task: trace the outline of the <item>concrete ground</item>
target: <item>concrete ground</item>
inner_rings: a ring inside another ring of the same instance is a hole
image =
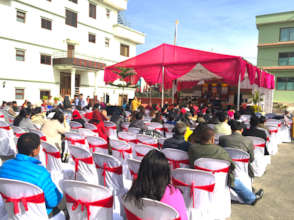
[[[271,157],[271,164],[267,168],[266,173],[262,177],[254,179],[253,186],[257,190],[261,188],[265,189],[264,190],[264,197],[254,206],[236,204],[232,204],[232,214],[230,220],[294,220],[294,143],[289,144],[279,144],[279,152],[275,155]]]

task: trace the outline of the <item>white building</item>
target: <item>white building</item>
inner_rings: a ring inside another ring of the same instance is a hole
[[[58,97],[62,95],[83,93],[84,97],[96,95],[99,100],[108,98],[110,104],[118,104],[124,94],[128,94],[128,98],[133,98],[135,89],[128,89],[122,90],[114,87],[106,86],[104,82],[104,67],[136,55],[136,45],[145,43],[145,35],[124,25],[118,24],[118,12],[127,8],[127,0],[0,0],[0,93],[0,100],[12,101],[16,99],[20,105],[26,99],[36,103],[44,96]]]

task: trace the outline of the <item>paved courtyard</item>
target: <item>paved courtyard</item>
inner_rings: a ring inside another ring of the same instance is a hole
[[[255,189],[263,188],[265,192],[263,199],[258,202],[255,206],[242,205],[236,204],[232,204],[232,211],[231,220],[294,220],[294,143],[289,144],[283,144],[279,145],[279,151],[276,155],[271,157],[271,163],[268,167],[266,173],[260,178],[255,178],[253,185]]]

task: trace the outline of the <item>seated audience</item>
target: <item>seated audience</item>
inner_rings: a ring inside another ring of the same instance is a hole
[[[188,152],[189,146],[190,146],[189,142],[185,141],[184,136],[184,135],[186,131],[186,126],[183,122],[179,121],[180,122],[177,122],[174,129],[174,133],[173,137],[165,140],[163,146],[163,148],[171,148],[181,150]]]
[[[147,128],[144,123],[143,119],[143,115],[145,115],[141,112],[137,112],[135,116],[135,120],[131,121],[130,125],[129,126],[129,127],[133,127],[143,129],[141,130],[147,129]]]
[[[263,189],[260,190],[255,194],[251,191],[245,187],[241,181],[235,178],[233,171],[235,167],[230,156],[229,155],[226,150],[219,146],[214,144],[214,132],[212,128],[206,127],[201,130],[200,137],[200,144],[193,144],[190,146],[188,154],[189,154],[190,165],[192,169],[194,166],[194,161],[200,158],[208,158],[224,160],[231,162],[228,181],[228,185],[231,186],[242,199],[244,203],[254,205],[257,201],[261,199],[263,195]]]
[[[48,143],[49,143],[55,146],[61,151],[62,149],[62,135],[70,131],[70,127],[69,126],[66,122],[64,114],[59,110],[57,110],[51,120],[47,120],[43,125],[42,129],[41,130],[46,137]]]
[[[37,107],[33,110],[32,114],[33,113],[32,117],[31,118],[32,123],[40,129],[42,127],[46,120],[46,112],[42,112],[42,108],[41,107]]]
[[[42,166],[40,161],[34,158],[39,154],[40,150],[40,138],[37,134],[31,133],[26,133],[21,136],[18,140],[17,145],[18,153],[15,158],[7,161],[0,167],[0,178],[4,178],[22,181],[27,182],[39,187],[43,191],[45,199],[45,203],[48,216],[54,208],[58,205],[62,198],[62,194],[58,190],[52,180],[49,172]]]
[[[17,117],[18,111],[19,113],[16,101],[12,101],[14,102],[8,104],[9,108],[8,106],[8,110],[7,110],[10,115],[15,117],[16,115]]]
[[[215,125],[215,133],[217,134],[230,135],[232,133],[231,128],[228,123],[228,117],[224,112],[220,112],[219,114],[218,112],[218,117],[219,123]]]
[[[151,122],[155,122],[163,124],[164,123],[162,119],[162,116],[160,112],[158,112],[154,115],[156,116],[151,120]]]
[[[81,124],[83,127],[84,129],[85,125],[85,120],[83,119],[82,118],[78,110],[74,110],[72,114],[72,120],[71,121],[77,122]]]
[[[118,132],[121,131],[121,124],[122,124],[124,120],[123,117],[123,112],[124,114],[123,110],[118,107],[113,111],[110,121],[111,121],[115,123],[117,127],[117,130]]]
[[[100,137],[106,140],[108,139],[108,138],[105,126],[104,125],[104,120],[103,122],[102,117],[99,111],[97,110],[99,109],[97,109],[93,111],[92,118],[89,122],[90,123],[96,125],[97,129],[97,132],[99,136]]]
[[[24,129],[36,129],[33,124],[30,118],[31,116],[31,111],[29,109],[23,108],[20,112],[18,116],[14,119],[13,125],[16,126],[18,126]]]
[[[257,128],[258,122],[259,124],[259,121],[257,117],[251,117],[250,122],[250,129],[246,130],[244,130],[243,135],[246,136],[252,136],[262,138],[265,142],[266,144],[267,139],[267,135],[265,131]],[[267,148],[267,145],[265,148],[265,155],[269,155]]]
[[[138,177],[133,183],[131,189],[127,193],[124,198],[127,202],[133,202],[139,208],[144,208],[140,202],[142,198],[147,198],[155,200],[160,201],[174,208],[178,211],[181,220],[187,220],[187,213],[185,204],[183,196],[180,190],[174,187],[171,183],[171,173],[168,161],[165,156],[162,152],[156,150],[152,150],[146,154],[141,163],[139,168]]]

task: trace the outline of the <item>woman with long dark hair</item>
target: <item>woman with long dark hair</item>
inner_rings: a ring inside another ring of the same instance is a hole
[[[35,129],[35,128],[30,118],[31,116],[31,111],[29,109],[25,108],[22,108],[18,116],[14,119],[14,123],[13,124],[14,126],[18,126],[25,129]]]
[[[160,201],[174,208],[179,212],[181,220],[187,220],[187,216],[185,204],[182,194],[179,189],[175,188],[171,183],[171,174],[170,167],[168,161],[163,153],[157,150],[152,150],[147,153],[141,162],[138,174],[138,178],[134,181],[132,186],[125,196],[124,200],[133,202],[138,208],[142,208],[142,198],[147,198],[155,200]]]

